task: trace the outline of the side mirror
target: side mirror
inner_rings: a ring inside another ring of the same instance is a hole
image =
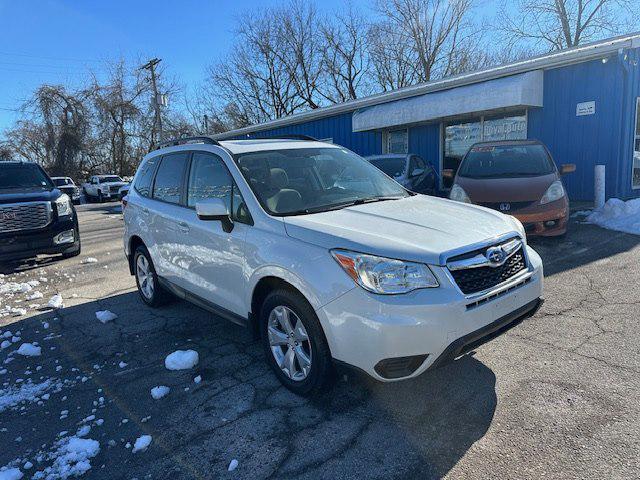
[[[415,168],[410,175],[410,177],[416,177],[422,175],[425,171],[425,169],[421,168]]]
[[[209,198],[196,202],[196,213],[199,219],[205,221],[221,221],[223,230],[228,233],[233,229],[233,223],[231,220],[225,201],[219,198]]]
[[[576,164],[562,164],[560,168],[560,172],[558,172],[562,175],[575,172],[576,168]]]
[[[443,169],[441,175],[444,178],[449,179],[453,179],[455,176],[455,171],[452,169]]]

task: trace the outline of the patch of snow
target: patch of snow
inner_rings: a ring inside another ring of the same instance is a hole
[[[6,389],[0,390],[0,412],[25,402],[34,402],[44,393],[53,386],[53,382],[49,379],[36,385],[29,380],[21,384],[19,388],[15,387],[10,387]]]
[[[202,379],[203,378],[199,375],[197,376],[193,379],[194,383],[198,384],[201,383]]]
[[[170,388],[167,386],[158,386],[151,388],[150,392],[153,399],[158,400],[169,394]]]
[[[136,440],[133,447],[132,453],[135,453],[139,451],[143,451],[146,450],[151,443],[152,441],[152,436],[150,435],[143,435],[136,439]]]
[[[0,480],[19,480],[23,477],[23,473],[17,468],[13,467],[15,468],[9,468],[1,470],[0,471]]]
[[[100,322],[104,324],[111,321],[116,319],[118,316],[112,312],[108,310],[103,310],[105,311],[98,311],[95,313],[96,317]]]
[[[128,364],[123,361],[120,361],[118,365],[121,369],[126,367]]]
[[[17,351],[18,354],[25,356],[37,356],[41,355],[41,347],[34,345],[30,343],[23,343],[19,348]]]
[[[28,295],[27,295],[26,299],[30,301],[38,299],[43,298],[43,296],[42,292],[38,291],[36,291],[32,293]]]
[[[601,209],[594,210],[585,220],[589,223],[594,224],[607,229],[640,235],[640,199],[633,199],[626,202],[616,198],[610,198]]]
[[[32,463],[28,461],[23,465],[23,467],[26,471],[27,470],[31,469],[33,467],[33,463]]]
[[[77,477],[83,475],[91,469],[90,459],[96,456],[100,450],[100,444],[97,440],[79,438],[74,436],[61,439],[56,444],[56,450],[46,456],[49,460],[53,460],[53,464],[41,471],[36,472],[33,477],[34,480],[49,480],[66,479],[70,477]]]
[[[93,257],[90,257],[83,259],[81,263],[84,264],[96,263],[99,261],[95,258]]]
[[[83,425],[83,426],[79,428],[76,434],[77,437],[83,437],[87,436],[90,432],[91,430],[91,426],[87,425]]]
[[[1,344],[0,342],[0,349],[4,349],[8,348],[11,344],[12,343],[8,340],[4,340]]]
[[[193,367],[198,364],[199,358],[198,353],[193,350],[178,350],[168,355],[165,359],[165,367],[169,370],[180,370],[189,369]]]
[[[63,300],[62,295],[58,294],[52,296],[48,303],[48,307],[55,309],[58,309],[63,307]]]
[[[9,283],[4,283],[0,284],[0,294],[9,294],[26,293],[32,290],[33,287],[27,283],[7,282]]]
[[[228,467],[228,471],[233,471],[237,468],[239,463],[237,459],[232,459]]]

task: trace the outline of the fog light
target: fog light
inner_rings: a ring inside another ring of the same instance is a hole
[[[556,226],[557,221],[555,220],[551,220],[549,221],[545,221],[544,224],[547,227],[552,227]]]
[[[73,229],[62,232],[54,237],[53,240],[54,244],[58,244],[73,243],[75,239],[75,234]]]

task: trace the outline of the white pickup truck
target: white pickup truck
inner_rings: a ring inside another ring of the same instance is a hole
[[[119,191],[121,187],[129,184],[120,177],[115,175],[94,175],[87,182],[82,185],[83,192],[87,201],[97,201],[101,203],[113,199],[119,199]]]

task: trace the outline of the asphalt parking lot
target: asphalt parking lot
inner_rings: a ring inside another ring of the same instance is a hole
[[[64,261],[42,261],[5,276],[2,283],[39,281],[30,292],[3,295],[0,307],[24,308],[27,314],[0,317],[0,332],[11,331],[10,344],[0,351],[0,466],[20,467],[25,477],[60,478],[61,440],[83,429],[83,438],[99,441],[99,451],[91,456],[86,478],[106,479],[277,478],[331,479],[370,478],[640,478],[640,332],[638,328],[640,299],[640,237],[613,232],[575,222],[565,240],[532,240],[546,264],[545,304],[536,316],[457,362],[412,381],[384,385],[353,374],[341,374],[334,390],[317,399],[301,399],[284,390],[264,364],[260,347],[246,331],[182,301],[153,311],[141,303],[121,249],[122,221],[117,203],[80,206],[83,255]],[[198,350],[200,361],[191,371],[169,371],[164,367],[164,357],[176,349]],[[41,356],[20,356],[14,351],[24,342],[39,342]],[[146,450],[132,452],[136,438],[150,434],[153,440]],[[168,396],[154,401],[149,391],[160,384],[171,387]],[[44,307],[52,295],[61,293],[65,308],[54,310]],[[96,310],[113,311],[119,318],[104,324],[95,318]],[[36,290],[44,294],[41,299],[27,300]],[[226,471],[234,458],[239,462],[235,471]]]

